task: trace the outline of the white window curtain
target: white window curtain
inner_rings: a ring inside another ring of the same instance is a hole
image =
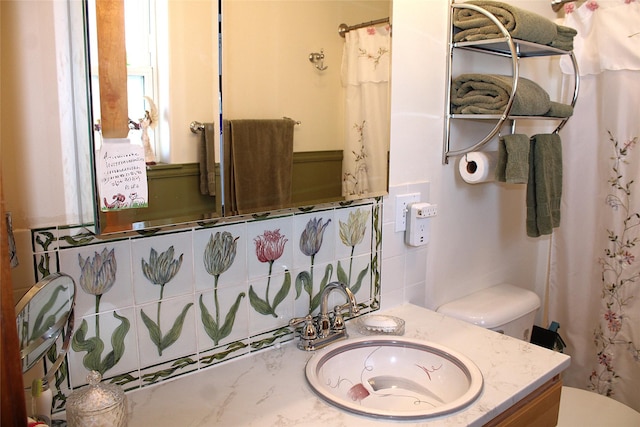
[[[640,283],[640,106],[640,2],[628,0],[595,1],[591,0],[574,10],[573,4],[568,5],[564,25],[578,29],[574,50],[581,75],[580,93],[574,114],[562,132],[564,170],[562,224],[554,233],[552,241],[549,289],[549,318],[560,323],[560,332],[568,346],[565,351],[572,356],[572,364],[563,377],[566,385],[592,390],[612,397],[636,409],[640,410]],[[563,57],[561,65],[568,74],[571,67]]]
[[[361,196],[367,194],[381,194],[387,190],[387,154],[389,147],[389,87],[391,46],[389,25],[363,28],[349,31],[345,35],[342,64],[342,81],[345,88],[346,103],[345,112],[345,147],[343,161],[343,196]]]

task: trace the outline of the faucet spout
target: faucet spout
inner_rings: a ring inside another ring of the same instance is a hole
[[[321,315],[328,315],[328,299],[333,290],[340,290],[344,293],[348,300],[348,304],[345,304],[349,310],[350,315],[358,314],[359,310],[358,305],[355,296],[350,289],[350,288],[343,283],[339,282],[332,282],[326,285],[321,296],[321,300],[320,311]]]
[[[349,288],[344,283],[338,282],[331,282],[325,286],[321,295],[320,313],[319,320],[319,333],[320,337],[327,337],[331,332],[331,327],[328,310],[329,311],[328,305],[329,295],[335,290],[339,290],[343,292],[348,301],[346,305],[351,316],[358,313],[359,311],[358,305],[355,296]]]
[[[324,347],[338,340],[344,339],[348,337],[347,330],[342,313],[345,309],[349,310],[350,316],[357,314],[359,309],[355,296],[348,286],[340,282],[331,282],[324,287],[320,296],[320,312],[316,317],[312,317],[311,313],[303,318],[295,318],[290,320],[289,326],[294,328],[294,333],[299,330],[300,340],[297,345],[301,350],[310,351],[316,350]],[[346,296],[347,302],[334,307],[332,317],[329,313],[329,296],[334,290],[339,290]]]

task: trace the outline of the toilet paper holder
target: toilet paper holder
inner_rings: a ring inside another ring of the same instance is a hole
[[[460,159],[458,169],[459,174],[464,181],[469,184],[476,184],[496,181],[495,180],[495,170],[497,163],[498,155],[497,151],[473,151],[475,152],[465,153]]]

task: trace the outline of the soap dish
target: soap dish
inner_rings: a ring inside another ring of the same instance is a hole
[[[404,320],[394,316],[370,314],[354,319],[359,332],[364,335],[403,335],[405,330],[405,324]]]

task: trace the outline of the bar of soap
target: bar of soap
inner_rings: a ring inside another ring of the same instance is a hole
[[[393,316],[370,314],[356,319],[358,330],[361,334],[368,335],[404,335],[404,320]]]

